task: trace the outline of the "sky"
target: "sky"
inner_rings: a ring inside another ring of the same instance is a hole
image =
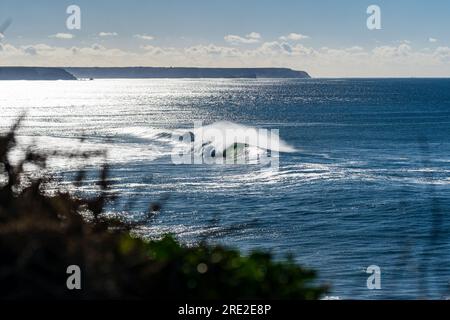
[[[0,66],[186,66],[209,67],[287,67],[308,72],[315,77],[450,77],[450,1],[446,0],[389,0],[275,0],[161,0],[149,1],[129,0],[125,1],[87,0],[0,0],[0,26],[11,17],[12,23],[0,36]],[[371,4],[380,7],[380,19],[381,29],[370,30],[367,25],[368,14],[367,9]],[[66,11],[71,4],[80,7],[80,29],[68,29],[66,23],[70,15]]]

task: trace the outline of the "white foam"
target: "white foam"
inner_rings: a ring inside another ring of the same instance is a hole
[[[210,141],[212,146],[216,149],[216,151],[222,152],[227,149],[235,143],[242,144],[246,144],[252,147],[279,152],[293,152],[297,151],[296,149],[285,142],[275,133],[264,130],[227,121],[220,121],[194,130],[196,144],[202,144]],[[198,141],[199,137],[204,138]]]

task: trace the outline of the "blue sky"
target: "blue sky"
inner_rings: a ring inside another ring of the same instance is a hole
[[[61,64],[78,65],[138,65],[253,66],[283,66],[303,69],[310,68],[318,76],[443,76],[450,75],[448,54],[450,43],[450,1],[401,0],[387,1],[345,0],[341,1],[323,0],[286,0],[270,1],[266,0],[224,1],[211,0],[117,1],[96,0],[50,1],[1,0],[0,5],[0,24],[10,16],[14,21],[5,33],[0,52],[0,65],[57,65]],[[81,7],[81,30],[67,30],[65,24],[67,18],[66,9],[71,3]],[[382,30],[369,30],[366,25],[367,14],[365,9],[372,4],[377,4],[381,9]]]

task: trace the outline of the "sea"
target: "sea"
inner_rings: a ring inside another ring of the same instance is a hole
[[[292,256],[296,263],[317,271],[317,283],[330,285],[329,299],[448,299],[450,295],[450,79],[106,79],[90,81],[0,81],[0,131],[5,133],[20,116],[25,116],[18,131],[18,147],[11,156],[20,159],[21,150],[31,147],[44,151],[79,152],[101,150],[106,154],[88,159],[50,159],[48,171],[62,181],[61,185],[75,192],[97,194],[98,169],[106,162],[109,166],[110,192],[118,198],[108,206],[108,214],[145,222],[137,232],[139,236],[152,239],[170,233],[187,246],[203,241],[240,249],[246,254],[255,250],[269,251],[279,261]],[[80,186],[69,186],[79,168],[88,170],[87,182]],[[148,219],[150,203],[158,203],[161,208]],[[238,132],[237,140],[225,139],[233,132]]]

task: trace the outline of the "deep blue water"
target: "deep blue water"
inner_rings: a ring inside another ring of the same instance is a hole
[[[331,295],[343,298],[442,298],[450,295],[450,79],[373,79],[237,80],[104,80],[80,84],[60,83],[50,96],[15,100],[15,106],[8,104],[15,97],[0,98],[0,106],[7,106],[5,119],[10,121],[21,107],[29,110],[29,119],[23,130],[23,136],[44,136],[58,146],[69,144],[75,136],[86,135],[88,143],[109,148],[112,165],[113,189],[122,195],[121,201],[111,208],[116,212],[125,211],[124,203],[134,200],[126,209],[138,216],[146,212],[149,201],[163,199],[163,210],[141,233],[152,237],[169,231],[188,244],[204,239],[245,250],[268,249],[280,258],[289,253],[293,254],[298,262],[319,272],[319,281],[332,285]],[[190,129],[199,119],[206,125],[223,120],[255,128],[279,129],[280,138],[298,151],[281,153],[279,171],[264,171],[257,165],[175,165],[170,162],[171,144],[159,133]],[[381,269],[381,290],[368,290],[366,267],[377,264]],[[40,86],[50,92],[50,84],[21,83],[9,86]]]

